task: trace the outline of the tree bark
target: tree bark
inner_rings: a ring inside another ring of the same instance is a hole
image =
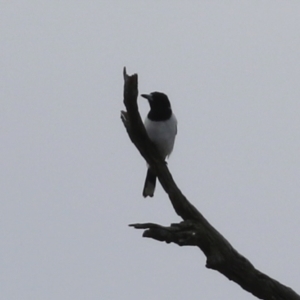
[[[236,251],[231,245],[204,217],[187,199],[176,185],[166,164],[160,157],[155,146],[149,139],[140,116],[137,103],[138,91],[138,78],[137,74],[128,76],[125,67],[123,72],[124,80],[124,103],[127,111],[121,111],[121,118],[124,125],[131,140],[142,156],[155,172],[163,188],[168,195],[173,207],[176,212],[183,220],[183,222],[169,226],[163,226],[151,223],[138,224],[129,225],[137,229],[144,229],[143,237],[151,238],[168,243],[174,243],[180,246],[196,246],[200,248],[206,257],[206,267],[218,271],[229,279],[235,282],[245,290],[251,293],[258,298],[269,300],[300,300],[300,296],[290,288],[282,284],[259,271],[243,256]]]

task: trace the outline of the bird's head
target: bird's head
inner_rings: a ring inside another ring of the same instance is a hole
[[[147,99],[149,103],[151,109],[162,111],[171,109],[171,105],[169,100],[167,96],[163,93],[159,92],[153,92],[149,94],[143,94],[141,95],[142,97]]]

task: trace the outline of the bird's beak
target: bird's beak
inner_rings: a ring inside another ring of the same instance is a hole
[[[147,94],[141,94],[142,97],[148,99],[146,100],[151,101],[152,100],[152,96]]]

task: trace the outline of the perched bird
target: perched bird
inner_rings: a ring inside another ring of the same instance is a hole
[[[165,94],[158,92],[153,92],[149,95],[143,94],[141,96],[147,99],[150,106],[150,110],[144,122],[145,128],[150,139],[156,146],[159,152],[163,159],[166,159],[171,153],[174,147],[175,137],[177,133],[177,121],[175,116],[172,111],[170,102],[168,98]],[[156,175],[154,171],[149,167],[148,168],[146,178],[143,191],[143,196],[146,197],[148,196],[153,197],[156,183]]]

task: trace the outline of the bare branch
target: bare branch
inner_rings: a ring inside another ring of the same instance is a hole
[[[257,270],[246,258],[239,254],[221,234],[214,228],[209,223],[203,216],[186,198],[177,186],[166,164],[160,157],[153,143],[149,140],[138,110],[137,100],[138,94],[138,78],[136,74],[128,76],[124,67],[124,102],[127,112],[121,111],[121,118],[124,125],[131,140],[147,162],[156,173],[161,184],[168,196],[176,212],[184,221],[179,224],[173,224],[167,227],[151,223],[129,225],[137,229],[145,229],[143,236],[168,243],[175,243],[181,246],[196,246],[200,248],[207,258],[206,267],[219,271],[230,280],[234,281],[247,291],[261,299],[284,300],[300,300],[300,296],[296,294],[293,290]]]

